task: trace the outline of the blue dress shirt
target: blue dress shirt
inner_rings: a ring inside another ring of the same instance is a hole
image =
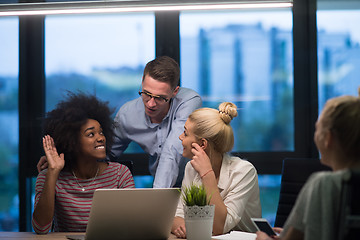
[[[184,126],[188,116],[196,109],[202,106],[202,102],[198,93],[190,89],[184,88],[180,88],[175,97],[171,99],[170,108],[167,114],[164,118],[161,123],[152,123],[149,118],[145,113],[145,108],[141,97],[126,103],[119,110],[114,120],[114,129],[115,137],[111,152],[108,156],[110,160],[116,161],[123,152],[128,146],[131,141],[138,143],[141,148],[149,155],[149,169],[151,174],[155,177],[153,187],[156,188],[164,188],[173,187],[176,182],[179,172],[179,165],[185,160],[182,156],[183,148],[179,137],[184,130]]]

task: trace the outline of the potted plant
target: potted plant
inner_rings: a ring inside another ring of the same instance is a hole
[[[184,207],[185,223],[187,239],[189,240],[208,239],[210,240],[212,235],[213,221],[215,205],[210,205],[211,195],[209,198],[203,185],[192,184],[187,187],[183,187],[181,196],[185,206]]]

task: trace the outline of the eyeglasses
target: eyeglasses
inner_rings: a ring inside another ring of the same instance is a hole
[[[162,96],[154,95],[150,93],[146,92],[142,92],[138,91],[139,95],[141,95],[142,99],[147,102],[148,101],[152,98],[153,98],[157,105],[158,104],[162,104],[167,102],[171,99],[166,98]]]

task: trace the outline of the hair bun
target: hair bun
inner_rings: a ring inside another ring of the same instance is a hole
[[[229,124],[233,118],[237,116],[238,115],[237,110],[237,106],[234,104],[230,102],[224,102],[219,105],[219,113],[222,120],[227,124]]]

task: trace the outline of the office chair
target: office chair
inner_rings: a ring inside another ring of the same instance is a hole
[[[342,187],[341,204],[339,214],[339,229],[338,234],[339,232],[338,240],[351,240],[360,239],[360,171],[350,170],[345,175],[342,183]]]
[[[133,161],[129,160],[119,160],[118,162],[123,165],[127,166],[129,169],[132,175],[134,175],[133,172]]]
[[[295,203],[297,197],[301,189],[311,174],[318,171],[331,170],[330,168],[325,166],[320,163],[319,159],[303,158],[287,158],[283,160],[282,172],[281,185],[280,191],[279,202],[277,210],[275,222],[274,226],[279,227],[283,227],[283,226]]]

